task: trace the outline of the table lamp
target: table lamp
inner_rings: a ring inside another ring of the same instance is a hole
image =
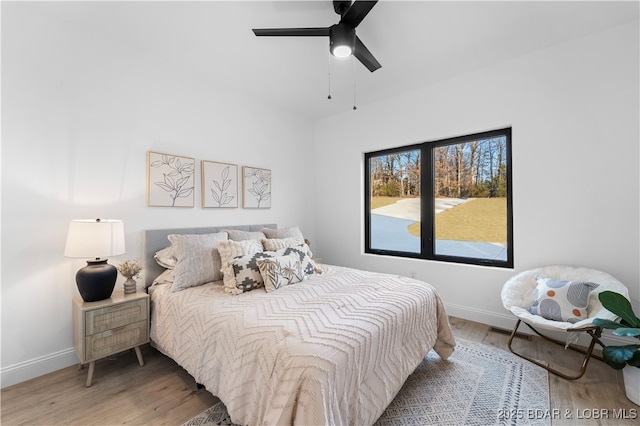
[[[81,296],[85,302],[89,302],[101,300],[111,297],[117,277],[117,271],[116,267],[107,263],[107,257],[125,253],[124,227],[122,220],[96,219],[80,219],[71,221],[69,226],[64,254],[66,257],[83,258],[92,258],[87,260],[87,265],[79,270],[76,275],[76,283]]]

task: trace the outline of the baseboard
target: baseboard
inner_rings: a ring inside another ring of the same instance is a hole
[[[30,360],[0,369],[0,387],[3,388],[35,378],[39,376],[53,372],[73,365],[79,363],[78,358],[73,348],[69,348],[61,351]]]
[[[455,304],[444,304],[448,315],[459,318],[480,323],[507,330],[512,330],[516,324],[517,318],[511,314],[507,312],[503,314],[477,309]],[[637,340],[620,337],[612,335],[609,331],[605,330],[601,339],[605,345],[622,345],[637,344]],[[580,333],[580,338],[576,345],[587,347],[592,339],[585,333]],[[567,332],[559,332],[557,333],[549,333],[549,336],[562,341],[566,340],[567,336]],[[527,326],[522,326],[518,328],[518,333],[535,335]],[[597,344],[595,348],[600,348]]]

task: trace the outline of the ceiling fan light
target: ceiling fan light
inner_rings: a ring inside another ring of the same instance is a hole
[[[356,33],[354,28],[342,23],[331,26],[330,29],[330,51],[332,55],[338,58],[347,58],[353,53],[355,46]]]
[[[337,58],[345,58],[349,57],[352,53],[352,50],[350,46],[346,45],[338,45],[333,47],[332,52],[333,56]]]

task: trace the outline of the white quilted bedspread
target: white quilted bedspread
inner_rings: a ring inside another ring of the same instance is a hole
[[[172,293],[169,285],[157,285],[151,288],[152,302],[151,338],[154,346],[177,362],[210,391],[224,402],[233,422],[246,425],[367,425],[375,422],[395,396],[404,382],[432,348],[444,359],[452,353],[455,343],[441,299],[431,285],[409,278],[331,266],[324,274],[311,276],[303,282],[268,293],[261,289],[238,295],[229,295],[216,283]]]

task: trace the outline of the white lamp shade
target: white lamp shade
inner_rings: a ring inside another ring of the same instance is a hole
[[[124,223],[120,220],[98,219],[83,219],[81,220],[72,220],[69,226],[64,254],[66,257],[89,258],[100,258],[118,255],[125,253]]]

